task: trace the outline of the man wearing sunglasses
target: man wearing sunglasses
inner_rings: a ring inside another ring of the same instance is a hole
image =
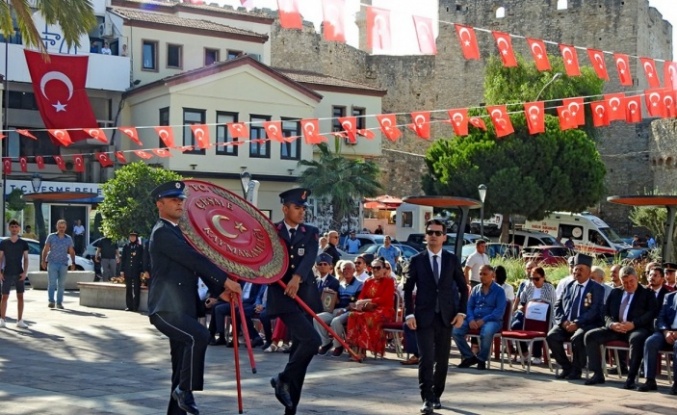
[[[445,388],[448,367],[452,327],[460,327],[464,321],[468,297],[466,282],[458,258],[453,254],[441,248],[447,237],[444,222],[433,218],[426,225],[426,236],[427,250],[415,255],[407,266],[404,273],[407,277],[404,289],[406,323],[408,328],[415,331],[419,352],[419,386],[423,405],[420,412],[424,414],[432,414],[435,409],[441,409],[441,396]],[[417,290],[415,304],[413,298],[413,289]]]

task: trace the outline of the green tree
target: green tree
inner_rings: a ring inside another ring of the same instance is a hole
[[[361,201],[363,197],[376,196],[381,188],[378,178],[380,173],[379,167],[374,162],[362,159],[350,159],[341,155],[339,143],[337,139],[334,153],[330,150],[328,145],[324,143],[318,145],[320,152],[318,160],[300,160],[299,165],[306,167],[299,179],[302,186],[310,189],[316,198],[326,197],[331,199],[332,209],[332,229],[340,229],[344,219],[350,212],[356,201]]]
[[[148,237],[157,219],[157,210],[154,203],[150,197],[150,192],[157,186],[168,181],[181,180],[181,175],[165,169],[151,167],[142,162],[136,162],[125,166],[115,172],[115,177],[106,182],[102,187],[104,198],[103,202],[98,206],[103,219],[102,223],[103,233],[114,240],[126,239],[129,233],[134,230],[143,236]]]
[[[530,219],[542,219],[548,212],[557,210],[580,211],[598,202],[603,195],[605,168],[593,141],[583,129],[560,131],[558,118],[550,115],[545,116],[546,133],[530,136],[522,109],[510,117],[515,130],[515,134],[497,139],[492,123],[486,120],[488,132],[473,128],[467,138],[438,140],[429,149],[425,159],[429,172],[422,178],[424,191],[429,194],[446,194],[476,198],[478,185],[484,183],[488,188],[485,204],[486,212],[502,213],[505,219],[514,214],[523,215]],[[528,66],[520,58],[520,66],[511,70],[503,67],[495,60],[488,64],[486,82],[486,101],[491,104],[532,101],[554,74],[546,76],[523,66]],[[561,96],[577,96],[601,93],[601,84],[595,89],[593,80],[584,81],[562,76],[552,84],[562,83],[566,85],[556,86]],[[507,238],[508,220],[503,222],[503,237]],[[556,72],[561,61],[551,58]],[[541,98],[552,97],[544,92]]]
[[[644,206],[640,207],[633,207],[630,213],[629,217],[635,226],[641,226],[647,228],[659,243],[659,247],[666,237],[666,232],[665,225],[667,221],[667,210],[665,207],[657,206]],[[677,245],[673,242],[672,249],[672,259],[677,258]],[[672,241],[677,241],[677,226],[671,237]]]
[[[69,47],[74,45],[79,46],[79,36],[89,32],[97,23],[91,0],[3,0],[0,3],[0,32],[6,37],[13,36],[15,29],[12,17],[16,17],[16,24],[26,46],[44,49],[39,32],[31,16],[35,8],[40,11],[48,24],[59,24],[63,31],[64,39]]]

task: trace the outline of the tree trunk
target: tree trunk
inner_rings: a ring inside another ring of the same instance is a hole
[[[503,219],[501,225],[501,233],[500,242],[503,243],[508,243],[510,239],[509,237],[510,227],[510,216],[507,214],[503,213]]]

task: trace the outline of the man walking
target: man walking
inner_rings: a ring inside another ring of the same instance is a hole
[[[65,283],[68,268],[69,256],[71,261],[70,269],[75,271],[75,252],[72,238],[65,233],[67,228],[67,223],[63,218],[57,221],[56,227],[57,231],[48,235],[41,256],[41,265],[43,269],[46,268],[48,273],[48,307],[53,308],[64,309],[63,302]],[[55,300],[55,291],[56,293],[56,303]]]
[[[15,284],[18,311],[17,316],[17,327],[22,328],[28,327],[23,320],[24,299],[23,301],[24,285],[28,268],[28,255],[29,247],[26,241],[20,238],[19,235],[21,228],[17,220],[13,219],[9,221],[8,227],[10,232],[10,237],[0,242],[0,264],[5,264],[0,274],[0,283],[2,296],[0,302],[0,328],[4,328],[6,325],[5,319],[11,286]]]
[[[121,263],[121,276],[124,277],[126,289],[126,311],[131,311],[135,312],[139,310],[140,296],[141,274],[143,271],[143,255],[144,257],[143,247],[138,240],[138,232],[132,231],[129,235],[129,242],[122,248]]]
[[[407,278],[404,289],[406,324],[409,329],[415,330],[419,353],[419,386],[423,405],[420,412],[424,414],[432,414],[435,409],[441,409],[441,396],[445,388],[451,341],[452,326],[460,328],[464,320],[468,297],[468,291],[458,258],[454,254],[442,249],[446,236],[444,223],[435,218],[426,223],[426,234],[427,250],[415,255],[405,271]],[[413,290],[417,292],[414,306]]]

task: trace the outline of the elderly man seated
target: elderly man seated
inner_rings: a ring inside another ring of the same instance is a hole
[[[486,363],[489,358],[494,334],[501,330],[507,301],[504,290],[494,280],[494,269],[489,265],[483,265],[480,269],[480,284],[472,288],[467,307],[467,317],[461,326],[453,328],[452,336],[462,356],[462,360],[458,367],[467,368],[476,364],[478,370],[486,370]],[[479,330],[480,336],[480,349],[477,355],[473,354],[466,340],[466,336],[470,329]]]
[[[644,343],[652,330],[655,306],[655,298],[651,291],[639,285],[637,273],[633,267],[628,266],[621,268],[621,280],[624,288],[617,288],[612,291],[605,306],[605,327],[594,329],[585,334],[584,340],[589,361],[589,367],[593,372],[593,376],[585,382],[586,385],[603,384],[605,380],[602,370],[602,359],[600,345],[610,341],[624,341],[629,343],[630,349],[630,362],[628,376],[623,388],[631,390],[637,388],[635,383],[640,367]]]
[[[599,284],[604,288],[605,291],[604,300],[605,305],[611,293],[613,288],[610,286],[605,284],[605,273],[603,268],[594,265],[591,269],[591,274],[590,278]]]
[[[643,393],[657,389],[656,378],[658,355],[661,350],[672,350],[677,357],[677,292],[666,294],[656,324],[656,332],[651,335],[644,344],[644,368],[646,381],[637,389]],[[676,377],[669,392],[672,395],[677,395],[677,379]],[[672,358],[673,372],[677,374],[677,359]]]
[[[331,312],[323,312],[318,315],[326,324],[330,325],[333,331],[342,338],[345,338],[345,327],[347,323],[348,315],[347,311],[350,305],[355,302],[362,288],[362,284],[355,276],[355,265],[352,261],[346,260],[341,263],[341,269],[342,277],[338,292],[339,299],[335,309]],[[332,341],[326,329],[316,321],[313,321],[315,329],[319,333],[322,340],[322,344],[318,353],[324,355],[332,348]],[[333,341],[334,350],[333,355],[340,356],[343,352],[343,348],[335,338]]]

